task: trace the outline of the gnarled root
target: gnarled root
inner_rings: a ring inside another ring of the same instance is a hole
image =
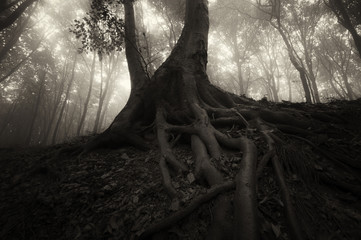
[[[271,159],[277,181],[281,189],[281,194],[284,204],[285,209],[285,213],[287,220],[289,231],[291,238],[299,240],[304,239],[304,237],[300,227],[300,225],[297,219],[294,208],[292,204],[291,198],[285,179],[282,166],[280,163],[277,155],[274,155]],[[271,137],[270,130],[267,126],[261,119],[257,119],[256,121],[259,129],[263,135],[268,145],[270,153],[275,151],[275,140]]]
[[[166,229],[174,225],[178,222],[191,214],[201,205],[213,199],[220,194],[234,189],[235,185],[234,182],[226,182],[219,185],[216,185],[209,189],[206,194],[202,195],[198,197],[194,200],[188,206],[157,223],[149,227],[140,235],[139,239],[142,240],[148,239],[154,234],[161,231]]]

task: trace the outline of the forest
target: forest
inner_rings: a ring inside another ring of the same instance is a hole
[[[361,230],[361,2],[356,0],[54,0],[3,0],[0,4],[0,177],[0,239],[316,239],[359,239]]]

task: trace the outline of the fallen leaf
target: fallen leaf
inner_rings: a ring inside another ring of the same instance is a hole
[[[277,239],[278,237],[279,239],[280,233],[281,235],[280,227],[281,226],[277,225],[271,224],[272,228],[273,231]]]
[[[192,184],[195,180],[195,178],[193,174],[191,173],[190,172],[187,176],[187,179],[190,184]]]
[[[118,229],[118,225],[116,221],[116,217],[114,216],[112,216],[109,221],[109,223],[112,228],[113,229],[117,230]]]
[[[125,160],[129,160],[130,159],[128,155],[125,153],[124,152],[121,156],[122,159]]]
[[[169,209],[172,211],[178,211],[180,207],[180,203],[178,199],[173,199],[172,201]]]

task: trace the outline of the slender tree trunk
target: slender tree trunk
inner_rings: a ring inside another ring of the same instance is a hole
[[[92,91],[93,84],[95,72],[95,66],[96,54],[94,51],[93,57],[91,69],[90,76],[90,81],[88,93],[84,104],[83,112],[82,112],[80,120],[77,131],[77,136],[81,136],[80,135],[84,126],[84,123],[88,109],[88,107]]]
[[[287,78],[288,86],[288,101],[292,102],[292,82],[290,78],[290,77]]]
[[[76,54],[73,62],[72,71],[71,75],[67,88],[64,101],[60,110],[58,119],[57,120],[53,134],[51,143],[54,144],[55,144],[58,132],[61,122],[67,102],[69,98],[71,88],[74,80],[75,70],[77,59],[77,54]]]
[[[303,89],[305,94],[306,102],[308,103],[312,103],[312,101],[310,89],[309,85],[307,81],[307,73],[303,66],[299,63],[297,61],[295,56],[294,55],[294,50],[289,42],[289,41],[286,35],[283,31],[281,27],[271,23],[271,25],[277,29],[281,36],[283,40],[286,45],[290,60],[293,65],[299,73]]]
[[[39,90],[37,95],[37,99],[35,103],[35,109],[30,121],[30,125],[27,136],[25,140],[25,144],[28,145],[30,144],[34,126],[36,118],[38,114],[38,112],[40,105],[41,98],[43,94],[43,92],[45,85],[46,71],[42,69],[39,75],[39,83],[40,85]]]
[[[99,103],[97,111],[96,118],[93,130],[94,133],[97,133],[99,129],[100,125],[101,113],[103,109],[105,99],[108,93],[109,89],[110,82],[115,68],[115,63],[117,62],[114,58],[114,56],[113,55],[111,59],[110,57],[109,67],[107,75],[105,82],[104,91],[103,88],[103,77],[102,77],[100,93],[99,98]]]
[[[355,44],[357,51],[358,49],[359,56],[361,59],[361,37],[358,33],[354,25],[353,25],[342,0],[329,0],[330,6],[332,10],[336,15],[340,23],[350,32]]]
[[[309,65],[308,68],[308,75],[307,75],[309,80],[312,87],[312,89],[314,100],[316,103],[320,103],[321,102],[320,100],[318,88],[316,81],[316,78],[313,71],[312,66],[313,65]],[[307,60],[306,61],[307,63]]]
[[[61,98],[63,94],[64,90],[64,86],[67,78],[68,76],[68,63],[66,59],[62,70],[61,83],[58,91],[58,89],[57,83],[58,82],[54,81],[55,88],[57,89],[55,94],[54,95],[53,102],[51,103],[52,109],[50,112],[50,116],[46,130],[46,135],[45,133],[43,141],[46,145],[48,141],[51,134],[51,131],[54,126],[54,121],[58,112],[58,109],[61,102]]]
[[[355,99],[354,97],[354,93],[348,79],[347,73],[343,71],[341,72],[341,76],[345,86],[349,100],[353,100]]]
[[[8,78],[20,68],[22,64],[30,58],[33,53],[37,50],[41,43],[41,41],[40,40],[35,49],[33,50],[32,51],[32,52],[25,57],[17,64],[11,69],[10,70],[9,72],[2,77],[0,79],[0,83],[4,81]],[[0,61],[1,63],[1,59]]]
[[[0,132],[0,137],[1,137],[8,125],[12,116],[16,110],[16,109],[18,106],[18,101],[20,100],[16,99],[15,102],[12,103],[12,105],[9,109],[6,115],[3,119],[3,122],[2,120],[0,127],[1,125]]]
[[[242,73],[242,66],[238,43],[237,38],[237,32],[235,28],[232,32],[232,38],[231,36],[232,42],[231,40],[233,47],[233,59],[236,65],[237,69],[237,73],[239,89],[239,95],[243,95],[246,94],[244,85],[244,81]]]
[[[277,89],[274,77],[272,75],[272,83],[270,87],[271,91],[272,91],[274,100],[275,102],[279,102],[278,90]]]

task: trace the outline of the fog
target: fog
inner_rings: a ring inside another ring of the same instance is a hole
[[[89,0],[42,0],[34,2],[11,24],[1,29],[0,35],[0,147],[48,145],[69,141],[74,138],[101,132],[106,129],[126,103],[131,90],[127,62],[122,39],[112,39],[115,33],[102,37],[94,36],[110,43],[91,45],[90,40],[94,35],[91,28],[77,34],[80,25],[91,9]],[[211,82],[225,90],[238,95],[243,95],[257,100],[301,102],[309,101],[313,103],[326,102],[335,99],[353,100],[361,96],[361,60],[350,32],[340,24],[335,15],[322,1],[297,0],[279,5],[279,1],[233,0],[221,1],[213,0],[209,3],[210,23],[207,72]],[[135,3],[135,11],[139,51],[147,71],[150,77],[171,52],[183,28],[184,0],[162,1],[140,0]],[[2,27],[17,9],[23,1],[3,1],[1,8],[1,22]],[[118,5],[112,9],[112,13],[123,19],[123,7]],[[309,94],[307,99],[307,92],[300,76],[300,71],[304,72]],[[360,35],[360,21],[351,18]],[[105,48],[103,53],[96,49],[99,45]]]

